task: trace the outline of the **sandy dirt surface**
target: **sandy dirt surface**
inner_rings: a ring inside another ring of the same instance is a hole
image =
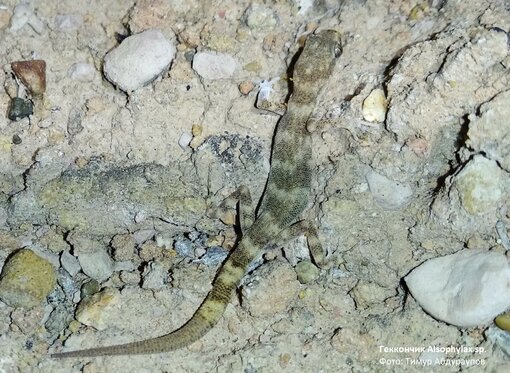
[[[0,4],[0,100],[0,268],[23,247],[37,254],[19,271],[42,271],[24,308],[0,301],[0,372],[287,372],[455,371],[502,372],[510,368],[510,358],[486,336],[487,325],[465,330],[431,318],[412,298],[402,279],[423,261],[464,249],[502,249],[496,223],[509,227],[510,132],[507,115],[510,104],[510,6],[505,0],[361,1],[257,1],[231,0],[208,2],[171,0],[109,1],[27,1],[28,20],[13,22],[18,1],[4,0]],[[234,210],[216,209],[240,184],[248,186],[255,201],[261,196],[269,168],[271,141],[279,114],[256,107],[259,83],[275,79],[269,100],[278,108],[287,93],[286,70],[304,35],[316,29],[334,28],[342,33],[343,52],[314,112],[314,197],[307,214],[318,225],[320,238],[328,253],[328,267],[320,270],[311,263],[303,237],[266,253],[245,279],[218,325],[201,340],[182,350],[158,355],[51,360],[50,352],[136,341],[170,332],[187,320],[205,297],[222,260],[234,246],[237,235]],[[103,74],[103,58],[127,36],[156,28],[177,48],[170,68],[142,87],[127,93],[115,87]],[[35,114],[15,121],[7,118],[13,98],[20,94],[11,63],[34,59],[46,62],[46,87],[43,97],[33,97]],[[203,52],[226,55],[236,68],[230,75],[205,78],[192,68],[194,55]],[[18,284],[4,282],[4,293],[16,294]],[[364,100],[375,90],[372,105]],[[78,75],[76,63],[87,67]],[[463,351],[446,351],[451,345]]]

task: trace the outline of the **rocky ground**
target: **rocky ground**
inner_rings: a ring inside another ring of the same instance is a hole
[[[402,1],[323,0],[189,2],[176,0],[104,1],[3,1],[0,5],[0,62],[5,73],[0,76],[0,225],[0,372],[204,372],[473,371],[500,372],[509,370],[510,337],[490,324],[461,328],[432,318],[410,294],[403,277],[424,261],[463,250],[508,251],[510,154],[510,56],[509,52],[510,8],[504,0],[468,2],[458,0]],[[255,199],[261,195],[269,167],[271,140],[287,90],[286,70],[304,35],[316,29],[333,28],[342,32],[343,53],[314,113],[315,196],[308,214],[317,223],[321,240],[329,252],[327,268],[319,270],[310,260],[303,237],[266,254],[247,276],[220,323],[204,338],[185,349],[160,355],[53,360],[48,353],[134,341],[169,332],[187,320],[205,297],[218,268],[236,241],[235,211],[216,208],[240,185],[247,185]],[[455,312],[468,314],[471,304],[463,304]],[[142,34],[142,43],[126,36]],[[43,60],[26,65],[13,62]]]

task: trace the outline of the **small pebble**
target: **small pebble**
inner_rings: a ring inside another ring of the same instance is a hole
[[[197,137],[202,135],[203,131],[203,126],[195,123],[195,124],[192,125],[192,133],[193,137]]]
[[[114,270],[112,260],[105,250],[98,250],[94,252],[84,252],[78,254],[78,260],[81,266],[84,273],[91,278],[101,282],[109,278],[112,274]]]
[[[26,100],[18,97],[14,97],[11,101],[8,114],[8,118],[13,121],[17,121],[21,119],[25,118],[33,114],[33,104],[30,100]]]
[[[68,71],[68,75],[71,79],[83,82],[89,82],[93,80],[97,72],[94,66],[88,63],[80,62],[81,63],[76,63],[71,66]]]
[[[83,324],[93,327],[98,330],[105,330],[108,326],[107,320],[109,314],[108,309],[112,309],[118,305],[120,300],[120,296],[117,290],[110,288],[106,288],[100,292],[82,300],[76,310],[76,319]]]
[[[43,60],[30,60],[26,61],[18,61],[11,63],[12,70],[18,79],[22,82],[32,95],[37,96],[43,95],[46,89],[46,62]]]
[[[211,80],[218,79],[226,79],[232,77],[237,67],[237,61],[230,55],[223,53],[219,53],[208,51],[195,54],[192,67],[202,78]]]
[[[206,249],[202,247],[197,247],[194,252],[194,256],[196,257],[200,257],[206,254]]]
[[[385,210],[396,210],[405,207],[410,202],[413,195],[413,191],[411,187],[402,183],[389,179],[371,169],[365,176],[371,193],[377,203]]]
[[[12,140],[13,144],[18,145],[22,143],[22,140],[20,136],[16,134],[14,134],[12,138]]]
[[[186,150],[189,146],[190,142],[192,141],[193,137],[189,132],[185,132],[183,133],[182,133],[178,141],[179,146],[184,150]]]
[[[384,122],[386,115],[387,107],[387,103],[385,94],[382,89],[374,89],[364,101],[363,103],[362,110],[363,116],[366,121],[373,122]]]
[[[73,277],[81,270],[81,267],[79,263],[77,258],[72,255],[69,251],[65,250],[66,251],[63,251],[60,257],[60,262],[63,268]]]
[[[239,91],[244,95],[246,95],[250,93],[254,88],[254,83],[251,81],[245,81],[239,84]]]
[[[296,265],[295,269],[299,283],[306,284],[313,282],[318,276],[320,271],[311,261],[306,260],[300,262]]]
[[[52,265],[46,260],[35,254],[32,250],[22,249],[11,256],[6,262],[3,267],[0,282],[0,299],[12,307],[18,307],[31,308],[40,305],[56,285],[56,273]]]
[[[78,14],[60,14],[55,17],[55,28],[58,30],[67,32],[77,30],[83,23],[83,17]]]
[[[510,332],[510,313],[505,313],[496,317],[495,322],[495,323],[499,328],[508,332]]]
[[[82,132],[84,128],[82,125],[83,114],[82,111],[77,108],[73,107],[70,110],[67,125],[67,132],[72,136],[76,135],[81,132]]]
[[[101,287],[98,281],[91,279],[92,280],[88,281],[82,285],[81,290],[81,297],[84,298],[97,293],[100,289]]]
[[[162,74],[169,66],[175,56],[176,50],[175,44],[167,40],[161,31],[153,29],[125,38],[121,44],[106,55],[104,59],[104,71],[106,78],[124,91],[128,92],[133,91],[149,83]]]
[[[78,321],[74,320],[73,320],[69,323],[68,328],[71,333],[76,333],[79,329],[81,325]]]
[[[411,138],[406,141],[406,146],[410,149],[418,156],[425,156],[429,154],[429,149],[430,145],[428,140],[421,138]]]
[[[495,161],[487,159],[482,155],[475,155],[455,177],[454,184],[460,196],[463,208],[470,214],[475,215],[481,215],[496,210],[501,204],[505,197],[504,193],[505,185],[508,185],[508,176],[499,166]]]

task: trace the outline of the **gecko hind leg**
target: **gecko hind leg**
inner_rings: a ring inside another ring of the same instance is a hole
[[[275,241],[279,246],[283,246],[287,242],[303,234],[305,235],[311,255],[314,261],[319,267],[323,267],[325,263],[325,251],[318,237],[317,230],[314,224],[308,220],[302,220],[295,223],[280,233]]]
[[[210,211],[209,216],[219,218],[220,214],[219,211],[223,211],[234,208],[237,203],[238,206],[238,219],[240,224],[241,232],[245,231],[253,224],[255,217],[255,211],[252,204],[251,194],[249,190],[246,186],[243,185],[238,187],[235,191],[223,200],[218,207]]]

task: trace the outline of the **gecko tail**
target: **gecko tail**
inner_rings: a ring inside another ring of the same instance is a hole
[[[212,289],[195,313],[187,322],[178,329],[168,334],[156,338],[124,344],[57,353],[51,354],[52,358],[94,357],[99,356],[149,354],[173,351],[187,346],[201,338],[216,324],[223,314],[229,302],[234,291],[237,287],[245,273],[249,264],[253,259],[256,249],[256,245],[251,244],[250,239],[240,241],[238,246],[225,262],[213,283]]]
[[[212,327],[211,323],[206,321],[199,315],[198,312],[185,324],[180,328],[169,334],[151,339],[129,343],[110,346],[101,347],[72,351],[54,353],[50,355],[53,358],[59,358],[93,357],[104,356],[127,355],[147,354],[167,352],[187,346],[197,340],[208,332]]]

